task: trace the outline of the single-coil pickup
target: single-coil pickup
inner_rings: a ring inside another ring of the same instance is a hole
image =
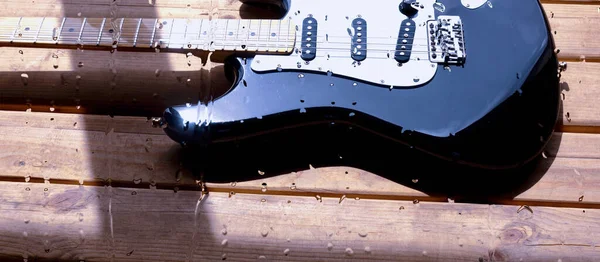
[[[394,59],[400,63],[407,63],[410,59],[412,49],[414,40],[416,27],[415,22],[411,19],[406,19],[402,22],[395,50],[395,54]]]
[[[367,53],[367,25],[366,20],[361,18],[357,18],[352,21],[352,26],[354,30],[354,34],[352,38],[351,49],[351,57],[356,61],[362,61],[366,59]]]
[[[317,45],[317,20],[312,17],[308,17],[303,20],[302,29],[301,54],[301,58],[306,61],[312,60],[316,57]]]

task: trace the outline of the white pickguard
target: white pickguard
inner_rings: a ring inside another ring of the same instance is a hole
[[[339,75],[384,86],[409,87],[423,84],[431,80],[436,73],[437,65],[429,60],[426,22],[434,19],[434,6],[435,0],[419,0],[423,6],[412,19],[416,24],[416,33],[410,60],[400,66],[394,58],[395,49],[401,24],[407,17],[399,11],[399,1],[379,1],[375,3],[362,0],[297,0],[291,2],[290,13],[283,19],[292,19],[299,29],[296,34],[296,48],[301,48],[302,20],[311,14],[318,22],[318,40],[316,58],[308,63],[301,58],[299,52],[288,55],[257,55],[250,67],[256,71],[270,71],[280,69],[284,71],[287,69],[326,72],[330,71],[334,75]],[[367,21],[367,58],[359,63],[353,60],[351,56],[351,36],[347,31],[352,28],[352,20],[359,16]]]

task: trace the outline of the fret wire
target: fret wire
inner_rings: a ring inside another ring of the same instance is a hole
[[[266,42],[264,43],[265,47],[264,47],[266,51],[269,51],[270,39],[270,34],[272,25],[272,21],[271,20],[267,20],[269,21],[269,28],[267,29],[268,31],[267,30]]]
[[[259,25],[259,29],[257,35],[256,33],[257,38],[256,43],[256,49],[257,51],[260,47],[259,44],[260,40],[260,36],[262,28],[262,22],[263,20],[262,19],[258,21]]]
[[[16,27],[13,32],[11,36],[11,43],[14,39],[15,35],[17,31],[20,27],[20,23],[21,23],[23,17],[20,17]]]
[[[170,25],[171,23],[171,28],[170,28],[168,40],[167,45],[166,47],[168,48],[170,44],[171,38],[171,36],[173,29],[175,21],[175,19],[172,19]]]
[[[239,35],[241,24],[241,19],[239,19],[238,22],[238,26],[236,34],[236,41],[240,41],[239,40]],[[237,42],[237,44],[236,49],[237,47],[238,46],[241,44],[238,42]]]
[[[225,30],[225,34],[223,34],[223,40],[222,49],[226,49],[227,45],[227,31],[229,23],[230,20],[228,18],[226,21]]]
[[[41,23],[40,21],[40,25],[36,34],[36,39],[35,37],[34,43],[36,43],[39,37],[40,32],[43,24],[45,20],[45,17],[43,17]]]
[[[248,30],[246,32],[246,37],[245,44],[247,44],[249,40],[250,33],[248,33],[252,31],[251,30],[252,20],[251,20],[249,21],[248,22]],[[247,48],[249,47],[247,46],[246,46]]]
[[[55,40],[57,44],[62,34],[62,29],[63,31],[64,25],[65,23],[67,18],[65,17],[64,17],[61,23],[61,24],[58,34],[58,35],[56,40]]]
[[[136,46],[139,32],[143,18],[140,18],[137,25],[136,32],[134,37],[133,46],[134,47]]]
[[[100,32],[99,32],[97,41],[96,45],[99,45],[101,41],[101,39],[103,32],[106,20],[106,18],[103,18],[103,20],[100,28]]]
[[[118,32],[118,36],[116,41],[118,45],[119,40],[120,42],[122,29],[124,22],[125,18],[122,18],[121,21]],[[113,41],[114,43],[114,40]]]
[[[189,20],[186,20],[185,26],[186,26],[184,31],[183,40],[186,41],[187,39],[187,32],[189,25]]]
[[[277,36],[276,51],[279,51],[280,38],[281,30],[281,20],[279,20],[279,26]]]
[[[290,48],[290,43],[289,39],[290,35],[290,28],[292,24],[288,18],[288,24],[287,28],[286,41],[285,43],[286,47],[285,52],[288,52],[289,46]]]
[[[76,41],[80,42],[81,41],[81,37],[83,33],[84,28],[87,21],[87,18],[84,18],[82,24],[79,34],[78,40]]]
[[[201,19],[200,22],[200,24],[198,33],[197,40],[200,40],[202,29],[204,19]]]
[[[154,42],[156,30],[158,23],[158,19],[155,19],[155,23],[154,23],[152,35],[150,43],[151,48],[153,45],[154,47]]]

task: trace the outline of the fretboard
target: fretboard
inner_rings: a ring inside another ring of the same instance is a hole
[[[295,25],[289,20],[213,19],[215,20],[201,19],[170,18],[166,19],[158,18],[100,18],[66,17],[62,18],[48,17],[0,17],[0,43],[22,43],[40,45],[72,45],[114,47],[187,49],[196,49],[210,51],[239,51],[279,53],[291,53],[294,48],[296,33]]]

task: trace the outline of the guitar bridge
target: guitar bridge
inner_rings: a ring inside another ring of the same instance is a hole
[[[447,64],[453,64],[460,65],[464,63],[466,59],[466,53],[464,37],[463,26],[461,19],[457,16],[439,16],[437,20],[431,20],[427,22],[429,54],[429,58],[431,62]]]

